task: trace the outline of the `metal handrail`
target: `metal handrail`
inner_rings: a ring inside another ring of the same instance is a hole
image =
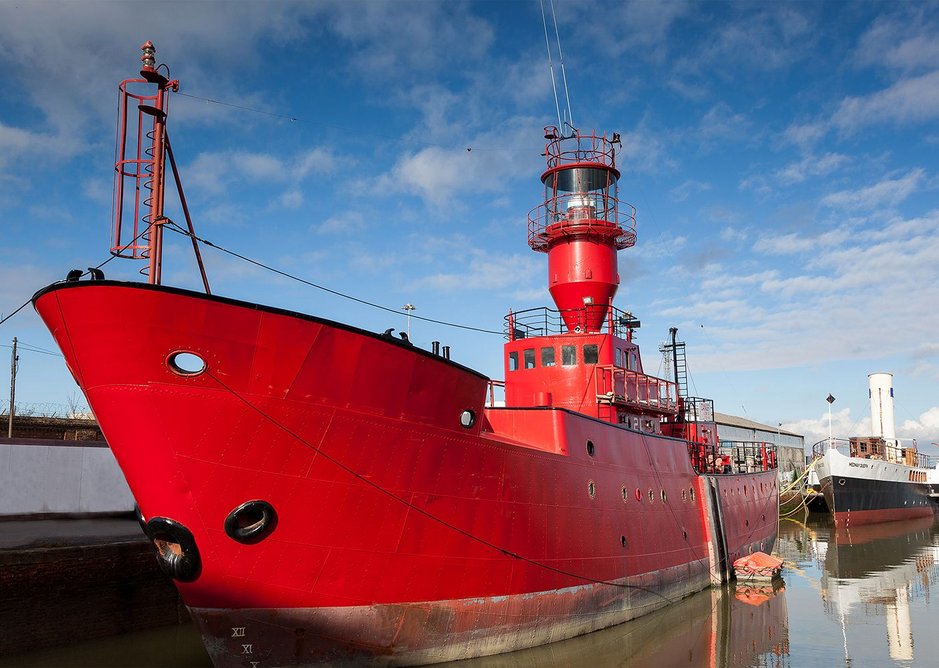
[[[722,454],[730,458],[729,466],[733,472],[741,473],[773,470],[778,468],[777,447],[775,443],[763,441],[720,441],[720,450]]]
[[[608,330],[611,319],[613,324],[613,334],[620,337],[625,338],[628,331],[639,326],[639,321],[630,313],[612,306],[594,304],[575,309],[556,310],[545,307],[537,307],[513,312],[505,317],[505,332],[512,339],[528,338],[567,333],[568,329],[565,323],[565,314],[584,314],[585,320],[591,309],[610,308],[609,317],[605,318],[601,332]]]
[[[672,382],[635,371],[612,365],[597,365],[596,387],[598,400],[634,406],[643,409],[658,412],[676,413],[678,403],[677,386]]]
[[[549,169],[568,164],[574,164],[586,162],[599,164],[610,167],[615,168],[615,152],[613,146],[616,135],[611,139],[594,134],[582,134],[578,132],[572,136],[564,137],[557,135],[557,129],[552,127],[545,130],[553,130],[553,136],[549,137],[545,152]]]
[[[532,209],[528,216],[528,241],[533,250],[547,252],[549,240],[574,235],[592,235],[612,238],[615,247],[620,250],[633,246],[636,240],[635,221],[636,210],[631,204],[619,201],[615,197],[600,192],[559,194]]]
[[[812,445],[813,458],[822,457],[829,448],[833,449],[846,456],[858,458],[873,459],[920,468],[931,468],[939,461],[936,457],[918,452],[914,446],[908,447],[896,446],[884,441],[883,446],[883,453],[878,452],[863,454],[853,453],[851,447],[851,439],[835,438],[831,439],[824,439]]]

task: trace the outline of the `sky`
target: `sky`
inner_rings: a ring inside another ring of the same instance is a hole
[[[502,336],[421,321],[421,317],[501,332],[507,311],[548,305],[546,256],[527,247],[527,212],[542,202],[543,127],[559,124],[539,1],[70,2],[0,0],[0,310],[5,317],[71,268],[95,266],[108,259],[118,81],[137,76],[141,43],[151,40],[181,86],[170,102],[168,128],[197,234],[220,246],[316,284],[390,308],[385,312],[288,279],[211,248],[203,250],[213,293],[328,317],[371,330],[407,327],[403,304],[414,304],[410,338],[426,349],[434,339],[451,346],[453,359],[495,378],[502,378]],[[673,325],[686,343],[692,394],[713,398],[718,410],[804,435],[807,446],[829,435],[828,394],[834,435],[870,434],[867,374],[893,372],[898,436],[917,438],[924,452],[939,451],[939,345],[939,2],[685,2],[554,0],[560,51],[546,3],[554,76],[565,108],[563,65],[573,124],[583,132],[621,133],[619,198],[637,207],[637,245],[619,253],[621,283],[615,304],[642,320],[637,335],[647,373],[665,374],[658,349]],[[49,335],[29,305],[0,326],[4,360],[14,336],[21,342],[16,391],[20,410],[65,410],[83,401]],[[200,283],[186,238],[168,234],[163,283],[199,289]],[[104,268],[109,278],[140,280],[140,263],[116,259]],[[167,215],[184,220],[169,191]]]

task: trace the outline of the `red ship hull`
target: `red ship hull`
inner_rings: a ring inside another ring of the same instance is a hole
[[[56,339],[119,462],[145,518],[167,518],[189,529],[201,559],[197,578],[177,585],[198,623],[215,665],[302,665],[343,661],[391,665],[428,663],[502,652],[564,639],[631,619],[718,582],[736,557],[773,547],[777,531],[776,471],[710,476],[694,472],[684,440],[636,431],[561,408],[494,408],[485,406],[489,380],[474,371],[400,341],[323,319],[170,288],[106,281],[55,284],[35,295],[34,305]],[[247,545],[233,540],[224,528],[229,513],[250,500],[264,500],[277,512],[276,529],[262,542]],[[181,375],[168,360],[182,350],[205,359],[204,372]],[[468,428],[460,419],[468,411],[476,418]]]

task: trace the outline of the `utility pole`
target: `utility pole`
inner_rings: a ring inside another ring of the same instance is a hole
[[[416,306],[410,303],[407,303],[401,308],[407,312],[407,335],[409,341],[410,339],[410,333],[411,311],[416,310]]]
[[[8,438],[12,438],[13,421],[15,409],[14,410],[15,400],[15,382],[18,364],[17,345],[17,338],[14,336],[12,345],[11,364],[11,378],[10,401],[8,420]]]
[[[826,400],[828,404],[829,439],[829,449],[833,448],[832,429],[832,422],[831,407],[836,399],[832,394],[829,394]]]

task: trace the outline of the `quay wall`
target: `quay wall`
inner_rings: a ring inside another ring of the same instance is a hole
[[[128,513],[134,510],[135,501],[110,449],[105,441],[90,441],[18,438],[0,438],[0,518],[27,517],[72,516]]]
[[[0,655],[10,655],[138,630],[188,622],[189,616],[171,580],[160,572],[151,545],[141,534],[140,539],[100,544],[56,547],[0,550]]]

